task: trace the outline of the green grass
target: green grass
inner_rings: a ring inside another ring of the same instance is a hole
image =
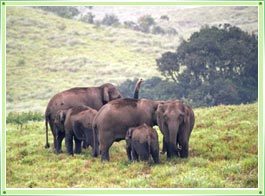
[[[217,188],[258,188],[258,103],[253,104],[234,106],[220,106],[208,108],[195,109],[196,121],[190,140],[190,155],[188,159],[173,158],[167,161],[166,155],[160,155],[161,164],[155,165],[152,161],[148,162],[136,162],[132,163],[128,162],[125,149],[125,140],[114,144],[110,150],[110,157],[111,161],[106,163],[101,163],[100,158],[91,158],[91,149],[85,149],[81,155],[69,156],[64,153],[57,155],[50,149],[44,149],[45,139],[45,131],[44,122],[36,122],[30,121],[24,124],[22,128],[18,128],[16,124],[10,123],[7,124],[6,138],[6,174],[7,188],[37,187],[42,188],[52,187],[97,188],[101,187],[132,188],[158,187],[159,188]],[[158,129],[159,136],[160,150],[162,146],[162,137]],[[51,142],[52,137],[49,131],[49,137]],[[63,149],[65,152],[65,145]]]

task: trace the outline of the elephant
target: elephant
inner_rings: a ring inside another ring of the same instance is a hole
[[[121,98],[121,94],[113,84],[107,83],[97,87],[78,87],[69,89],[59,93],[53,96],[50,100],[47,106],[45,113],[46,140],[45,149],[50,147],[48,140],[48,123],[53,134],[54,142],[54,148],[57,153],[61,152],[61,146],[57,144],[57,138],[60,142],[64,138],[64,134],[56,134],[63,132],[60,130],[55,130],[57,129],[54,123],[55,117],[58,111],[64,110],[68,110],[69,108],[77,106],[84,105],[88,106],[96,110],[98,110],[105,104],[113,100]]]
[[[129,161],[133,160],[137,160],[137,162],[140,156],[140,160],[144,161],[148,161],[149,159],[150,153],[155,163],[159,163],[159,148],[158,135],[156,131],[151,127],[145,124],[144,124],[137,127],[130,128],[127,132],[125,137],[126,141],[126,148],[127,154]]]
[[[139,126],[145,123],[147,125],[152,127],[157,124],[156,113],[157,108],[161,101],[156,101],[145,99],[139,99],[121,98],[110,102],[102,107],[97,114],[93,122],[93,132],[96,137],[94,141],[95,143],[94,151],[93,156],[98,156],[100,149],[101,157],[101,161],[109,161],[109,149],[113,143],[113,142],[118,141],[125,139],[126,133],[129,128]]]
[[[163,148],[162,152],[167,152],[168,159],[174,155],[179,156],[182,158],[188,158],[189,143],[189,139],[194,125],[195,119],[194,113],[191,107],[185,105],[182,101],[178,100],[171,100],[163,103],[158,106],[157,113],[157,122],[160,129],[163,135]]]
[[[65,141],[67,152],[68,154],[73,155],[73,138],[75,141],[75,153],[80,155],[81,151],[81,142],[84,141],[87,147],[91,146],[93,149],[94,143],[94,138],[92,128],[92,123],[97,113],[97,110],[95,110],[87,106],[75,106],[77,107],[70,108],[67,112],[65,116],[64,127],[65,137]]]

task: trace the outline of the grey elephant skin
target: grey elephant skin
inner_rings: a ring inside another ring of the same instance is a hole
[[[93,150],[94,144],[94,138],[92,128],[92,124],[93,120],[97,113],[97,111],[89,107],[85,106],[78,106],[72,108],[67,111],[64,124],[66,149],[68,154],[73,155],[73,139],[75,142],[75,153],[80,154],[81,152],[81,142],[84,141],[87,147],[91,146]]]
[[[127,155],[129,160],[138,161],[140,157],[141,162],[142,161],[148,161],[150,156],[151,155],[155,163],[159,163],[159,148],[158,135],[156,131],[151,127],[145,124],[144,124],[137,127],[131,128],[127,131],[126,138],[126,147]]]
[[[185,105],[182,101],[178,100],[173,100],[171,101],[167,101],[159,105],[157,111],[157,122],[161,131],[163,135],[163,152],[167,152],[167,157],[178,156],[182,158],[187,158],[189,150],[189,139],[194,125],[195,119],[194,113],[191,107]]]
[[[135,127],[145,124],[152,127],[157,124],[156,113],[160,101],[154,101],[146,99],[135,99],[124,98],[112,101],[105,105],[100,109],[93,122],[93,130],[95,135],[97,136],[95,142],[99,144],[100,149],[99,149],[97,144],[94,149],[95,149],[94,156],[98,156],[99,150],[101,154],[101,160],[104,161],[106,160],[109,161],[109,149],[113,143],[113,142],[118,141],[125,139],[126,134],[127,130],[131,127]]]
[[[57,153],[61,152],[61,146],[57,144],[57,138],[60,142],[64,137],[64,133],[60,130],[57,130],[54,123],[55,117],[58,112],[62,110],[67,110],[72,107],[80,106],[81,105],[85,105],[90,107],[96,110],[98,110],[105,104],[113,100],[121,98],[121,94],[120,93],[115,86],[109,83],[106,83],[101,86],[97,87],[82,87],[72,88],[59,93],[53,96],[49,102],[46,109],[45,114],[46,138],[46,143],[45,148],[49,148],[48,135],[48,123],[53,134],[54,142],[54,148]]]

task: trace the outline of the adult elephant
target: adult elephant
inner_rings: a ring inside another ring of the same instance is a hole
[[[189,143],[189,139],[194,125],[195,119],[193,110],[189,106],[185,105],[182,101],[178,100],[173,100],[171,101],[167,101],[159,105],[157,111],[157,122],[160,129],[163,135],[163,152],[167,152],[168,159],[174,155],[180,156],[182,158],[188,158]]]
[[[97,87],[82,87],[72,88],[59,93],[53,96],[49,102],[46,109],[45,114],[46,136],[46,143],[45,148],[49,148],[48,135],[48,123],[53,134],[54,142],[54,147],[57,153],[61,152],[61,147],[57,145],[57,140],[61,141],[65,137],[64,132],[56,128],[54,123],[55,117],[58,112],[62,110],[67,110],[72,107],[83,105],[88,106],[96,110],[98,110],[105,104],[113,100],[121,98],[121,94],[113,84],[107,83]]]
[[[106,160],[109,161],[109,149],[114,141],[119,141],[125,139],[126,133],[129,128],[139,126],[145,123],[147,125],[152,127],[157,124],[157,119],[156,112],[158,105],[162,102],[145,99],[135,99],[123,98],[110,102],[102,107],[97,114],[93,122],[93,135],[97,136],[94,140],[95,143],[93,156],[98,156],[99,152],[97,151],[100,150],[101,155],[101,160],[104,161]],[[100,149],[98,147],[99,144]]]

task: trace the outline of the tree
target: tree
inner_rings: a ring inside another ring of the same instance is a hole
[[[119,24],[119,20],[116,15],[112,14],[108,15],[110,14],[106,14],[103,19],[102,22],[103,26],[104,25],[110,26]]]
[[[167,52],[163,54],[161,58],[157,59],[157,66],[163,75],[177,83],[185,89],[184,96],[186,98],[199,106],[204,105],[231,104],[243,103],[256,101],[258,94],[258,44],[256,35],[250,35],[239,28],[228,24],[224,24],[217,27],[211,27],[205,26],[198,32],[193,33],[189,39],[181,43],[176,52]]]
[[[94,15],[90,12],[89,12],[83,16],[80,20],[87,23],[91,24],[95,23],[94,22],[95,15]]]
[[[145,16],[141,16],[138,20],[139,27],[140,31],[147,33],[151,32],[150,31],[150,27],[153,25],[155,25],[155,21],[153,17],[150,15],[143,15]]]

